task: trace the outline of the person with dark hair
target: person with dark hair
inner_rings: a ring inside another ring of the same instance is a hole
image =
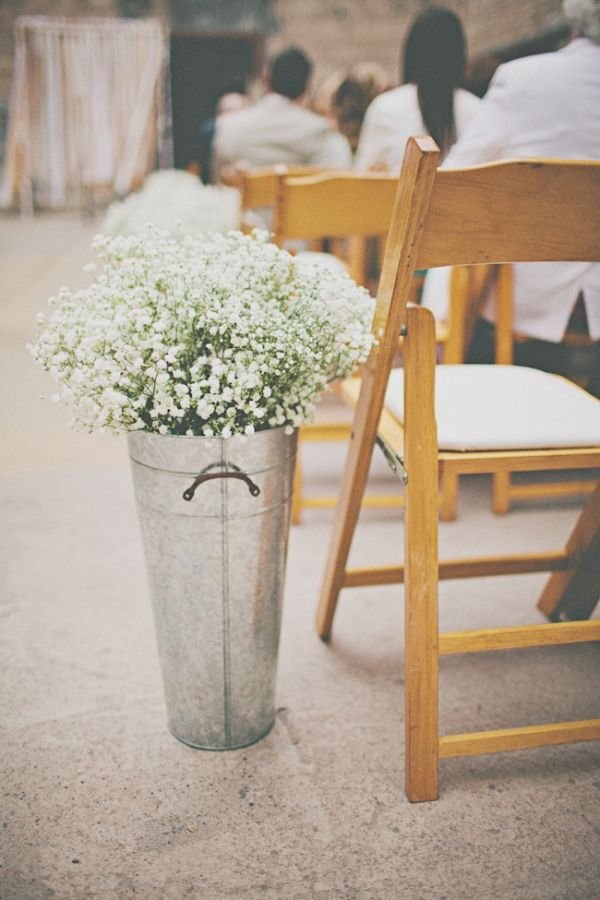
[[[477,109],[480,99],[462,87],[466,62],[466,41],[460,20],[454,12],[443,7],[430,7],[423,11],[414,21],[408,33],[403,50],[403,84],[376,97],[367,109],[355,160],[356,167],[362,170],[372,169],[399,170],[408,137],[416,135],[431,135],[445,154],[462,132]]]
[[[269,71],[270,90],[291,100],[296,100],[306,94],[313,67],[312,63],[306,54],[298,48],[290,47],[271,60]]]
[[[216,168],[236,166],[254,168],[281,164],[347,168],[351,163],[351,153],[347,141],[333,129],[325,117],[315,114],[306,108],[312,69],[312,62],[300,48],[290,47],[271,60],[267,68],[265,79],[266,94],[254,106],[218,119],[215,137]]]
[[[331,102],[333,114],[337,122],[339,131],[348,139],[352,150],[356,152],[366,111],[373,100],[385,90],[387,86],[384,72],[377,63],[359,63],[352,67],[333,94]]]
[[[560,50],[517,59],[499,66],[473,120],[443,162],[445,167],[464,167],[501,159],[530,158],[589,159],[600,160],[600,0],[563,0],[563,12],[572,29],[573,40]],[[553,262],[549,263],[518,263],[513,266],[513,298],[514,362],[575,378],[600,397],[600,263]],[[495,306],[493,292],[484,299],[467,360],[477,363],[493,362],[495,342]],[[447,290],[441,291],[441,280],[427,280],[423,300],[441,320],[446,317],[448,300]],[[582,347],[581,334],[591,339]]]

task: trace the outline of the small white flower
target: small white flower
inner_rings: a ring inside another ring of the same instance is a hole
[[[314,401],[330,380],[346,375],[369,354],[373,300],[344,274],[301,266],[288,253],[267,242],[264,234],[171,234],[151,227],[144,233],[110,238],[98,236],[93,243],[102,264],[91,286],[78,292],[62,288],[48,320],[40,313],[40,333],[29,352],[61,386],[60,399],[72,408],[76,426],[86,429],[118,432],[143,429],[165,433],[212,436],[248,435],[261,428],[285,426],[292,428],[313,414]]]

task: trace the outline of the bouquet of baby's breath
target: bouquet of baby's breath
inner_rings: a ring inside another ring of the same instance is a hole
[[[83,429],[119,433],[136,429],[166,434],[226,437],[279,426],[296,426],[311,416],[314,402],[330,380],[346,375],[366,358],[372,342],[370,327],[373,310],[373,299],[343,272],[301,261],[267,241],[265,234],[173,235],[150,228],[142,235],[95,239],[94,246],[102,264],[91,286],[73,293],[65,287],[49,303],[54,308],[47,318],[40,314],[40,333],[30,349],[35,359],[61,386],[53,398],[73,408],[73,424]]]
[[[194,174],[180,170],[159,170],[148,175],[141,190],[130,194],[123,200],[113,202],[108,208],[100,227],[105,235],[121,235],[139,233],[150,223],[157,228],[172,231],[177,224],[180,233],[225,233],[238,227],[240,218],[240,194],[236,189],[223,186],[204,185]]]

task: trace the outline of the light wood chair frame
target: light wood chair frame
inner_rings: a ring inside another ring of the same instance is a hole
[[[405,154],[377,299],[374,330],[379,339],[364,369],[316,619],[318,634],[329,641],[339,593],[344,587],[404,583],[405,620],[405,788],[409,801],[437,799],[439,758],[600,739],[600,719],[546,724],[484,732],[439,736],[438,689],[440,655],[600,640],[600,620],[587,620],[597,603],[600,580],[600,484],[585,506],[565,547],[557,551],[439,561],[438,552],[438,468],[464,473],[599,467],[600,447],[547,450],[466,452],[438,451],[434,410],[435,340],[433,315],[426,309],[406,305],[413,271],[443,265],[553,260],[600,260],[600,163],[513,161],[461,170],[438,170],[439,152],[431,139],[410,139]],[[438,634],[438,580],[541,571],[552,572],[538,600],[538,608],[553,621],[541,624]],[[378,430],[382,433],[407,470],[404,566],[351,569],[346,568]],[[404,330],[404,428],[384,410],[384,399],[400,329]]]
[[[385,238],[391,219],[398,177],[383,173],[370,173],[321,171],[312,175],[298,176],[290,173],[280,181],[274,225],[274,241],[282,246],[287,240],[320,240],[327,238],[338,242],[346,238],[348,246],[346,257],[349,273],[356,282],[362,285],[367,284],[365,242],[368,237]]]
[[[322,167],[306,165],[296,165],[279,164],[256,169],[241,169],[237,172],[240,194],[240,210],[242,230],[251,231],[254,226],[247,223],[247,214],[253,211],[269,209],[275,215],[282,182],[287,177],[308,177],[319,173],[323,171]]]

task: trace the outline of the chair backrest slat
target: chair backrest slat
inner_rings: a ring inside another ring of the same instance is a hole
[[[521,160],[492,163],[467,169],[441,170],[437,173],[418,255],[417,268],[429,268],[443,265],[532,261],[600,261],[600,162],[537,160]]]
[[[274,166],[253,170],[244,171],[240,173],[241,181],[241,205],[243,210],[275,207],[278,196],[280,181],[287,176],[307,176],[322,171],[322,167],[307,166],[290,166],[281,164]]]
[[[323,237],[374,236],[387,233],[392,214],[398,180],[396,176],[380,173],[354,173],[334,174],[322,173],[309,177],[287,177],[282,184],[275,229],[276,237],[283,234],[286,239],[307,239]]]

